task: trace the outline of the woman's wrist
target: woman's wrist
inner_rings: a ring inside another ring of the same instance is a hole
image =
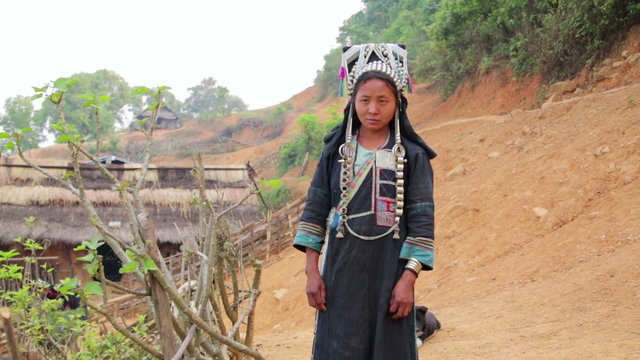
[[[422,264],[415,258],[410,258],[405,266],[405,269],[408,270],[413,273],[417,277],[422,269]]]

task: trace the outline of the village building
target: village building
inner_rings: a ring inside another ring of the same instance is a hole
[[[158,112],[156,123],[156,129],[177,129],[180,125],[180,119],[174,111],[167,106],[162,106]],[[136,116],[135,120],[150,119],[153,114],[153,110],[147,107],[146,109],[137,116]],[[140,129],[140,125],[135,121],[133,121],[130,126],[130,131],[135,131]],[[145,130],[149,128],[149,123],[148,121],[144,123]]]
[[[24,248],[13,239],[33,239],[44,245],[45,251],[37,251],[36,278],[53,283],[68,277],[77,277],[83,283],[90,280],[88,274],[83,268],[84,263],[76,259],[85,255],[85,251],[73,251],[81,242],[100,236],[89,220],[77,197],[56,182],[46,177],[22,162],[18,157],[4,158],[0,156],[0,250],[15,249],[24,255]],[[196,236],[199,212],[188,204],[198,193],[190,167],[159,167],[151,165],[145,179],[145,188],[140,191],[140,196],[155,227],[155,232],[162,255],[167,256],[177,253],[185,240]],[[110,232],[126,243],[133,241],[121,206],[118,193],[95,165],[86,163],[80,167],[88,199],[92,202],[103,222],[108,225]],[[244,198],[253,190],[252,169],[247,165],[231,166],[205,166],[206,193],[209,199],[223,208]],[[109,156],[100,159],[119,181],[131,180],[140,170],[141,165],[121,158]],[[244,204],[232,212],[230,227],[231,231],[259,217],[256,196],[250,196]],[[98,250],[103,257],[107,278],[117,282],[121,276],[118,272],[121,264],[111,249],[105,244]],[[37,164],[56,176],[61,176],[73,169],[66,160],[36,159]],[[55,270],[49,273],[39,266],[45,263]],[[3,284],[6,290],[11,284]]]

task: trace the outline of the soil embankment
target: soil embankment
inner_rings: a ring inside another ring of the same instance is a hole
[[[440,155],[433,161],[436,177],[437,269],[421,275],[416,287],[416,302],[432,309],[444,325],[442,331],[420,348],[421,359],[640,359],[640,203],[640,59],[639,38],[636,34],[609,60],[571,81],[544,89],[536,77],[514,82],[508,73],[496,72],[480,78],[474,87],[466,86],[444,104],[423,87],[410,100],[411,117],[418,131]],[[291,248],[264,269],[261,295],[257,312],[257,344],[269,359],[309,359],[313,335],[314,311],[305,304],[304,256]]]

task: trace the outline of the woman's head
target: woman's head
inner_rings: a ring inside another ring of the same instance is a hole
[[[397,89],[391,80],[383,73],[371,71],[364,73],[357,81],[352,101],[355,109],[355,122],[359,122],[361,127],[371,133],[376,133],[381,132],[383,135],[387,133],[391,122],[395,116],[397,104]]]
[[[355,83],[353,95],[351,101],[355,110],[354,122],[355,128],[362,126],[370,130],[375,131],[386,130],[394,117],[398,103],[398,90],[394,82],[387,74],[377,71],[367,71],[360,76]]]
[[[356,109],[356,101],[363,88],[374,83],[383,83],[382,88],[388,90],[386,98],[393,98],[392,106],[393,114],[389,120],[393,119],[397,110],[397,127],[394,131],[396,144],[400,138],[412,141],[428,151],[430,157],[435,157],[434,153],[413,129],[407,116],[407,110],[408,102],[404,95],[405,86],[410,88],[406,49],[403,45],[393,44],[363,44],[343,48],[341,74],[341,86],[344,85],[351,97],[349,103],[344,110],[344,120],[324,138],[326,145],[324,154],[331,159],[341,145],[350,140],[351,136],[361,125],[360,118],[366,119],[366,115]],[[393,125],[389,123],[389,129]]]

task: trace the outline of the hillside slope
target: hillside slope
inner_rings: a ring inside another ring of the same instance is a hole
[[[636,30],[625,45],[598,67],[571,81],[548,88],[546,98],[537,77],[513,82],[507,72],[496,72],[477,79],[477,85],[463,88],[444,104],[423,87],[410,100],[411,117],[419,133],[440,153],[433,163],[436,179],[436,206],[437,245],[436,270],[422,275],[416,287],[416,302],[432,309],[443,323],[443,330],[420,349],[421,359],[640,359],[640,204],[640,59],[640,34]],[[291,248],[263,271],[263,294],[259,300],[256,341],[269,359],[308,359],[313,336],[314,311],[306,305],[304,256]]]
[[[615,48],[609,59],[582,72],[576,79],[546,87],[537,76],[516,81],[507,70],[495,70],[471,79],[444,103],[433,89],[421,84],[409,98],[410,117],[416,129],[440,155],[433,161],[436,180],[436,269],[422,274],[416,285],[416,302],[435,311],[444,328],[419,350],[422,359],[556,359],[640,359],[640,173],[640,27],[634,28],[626,42]],[[256,314],[256,344],[268,359],[308,359],[313,337],[314,311],[306,305],[303,254],[291,249],[270,260],[263,270],[262,292]],[[294,108],[286,117],[284,136],[233,152],[203,157],[207,163],[232,164],[251,162],[263,178],[273,177],[278,148],[295,130],[295,120],[301,113],[323,114],[328,106],[345,100],[332,98],[321,104],[310,105],[317,89],[311,88],[289,100]],[[210,145],[218,130],[237,121],[233,115],[208,128],[194,122],[179,130],[158,132],[159,141],[180,131]],[[35,157],[64,156],[64,147],[58,146],[32,152]],[[153,163],[191,165],[191,160],[167,156],[153,159]],[[233,136],[240,142],[253,137],[248,129]],[[303,193],[307,184],[297,182],[296,190]]]

